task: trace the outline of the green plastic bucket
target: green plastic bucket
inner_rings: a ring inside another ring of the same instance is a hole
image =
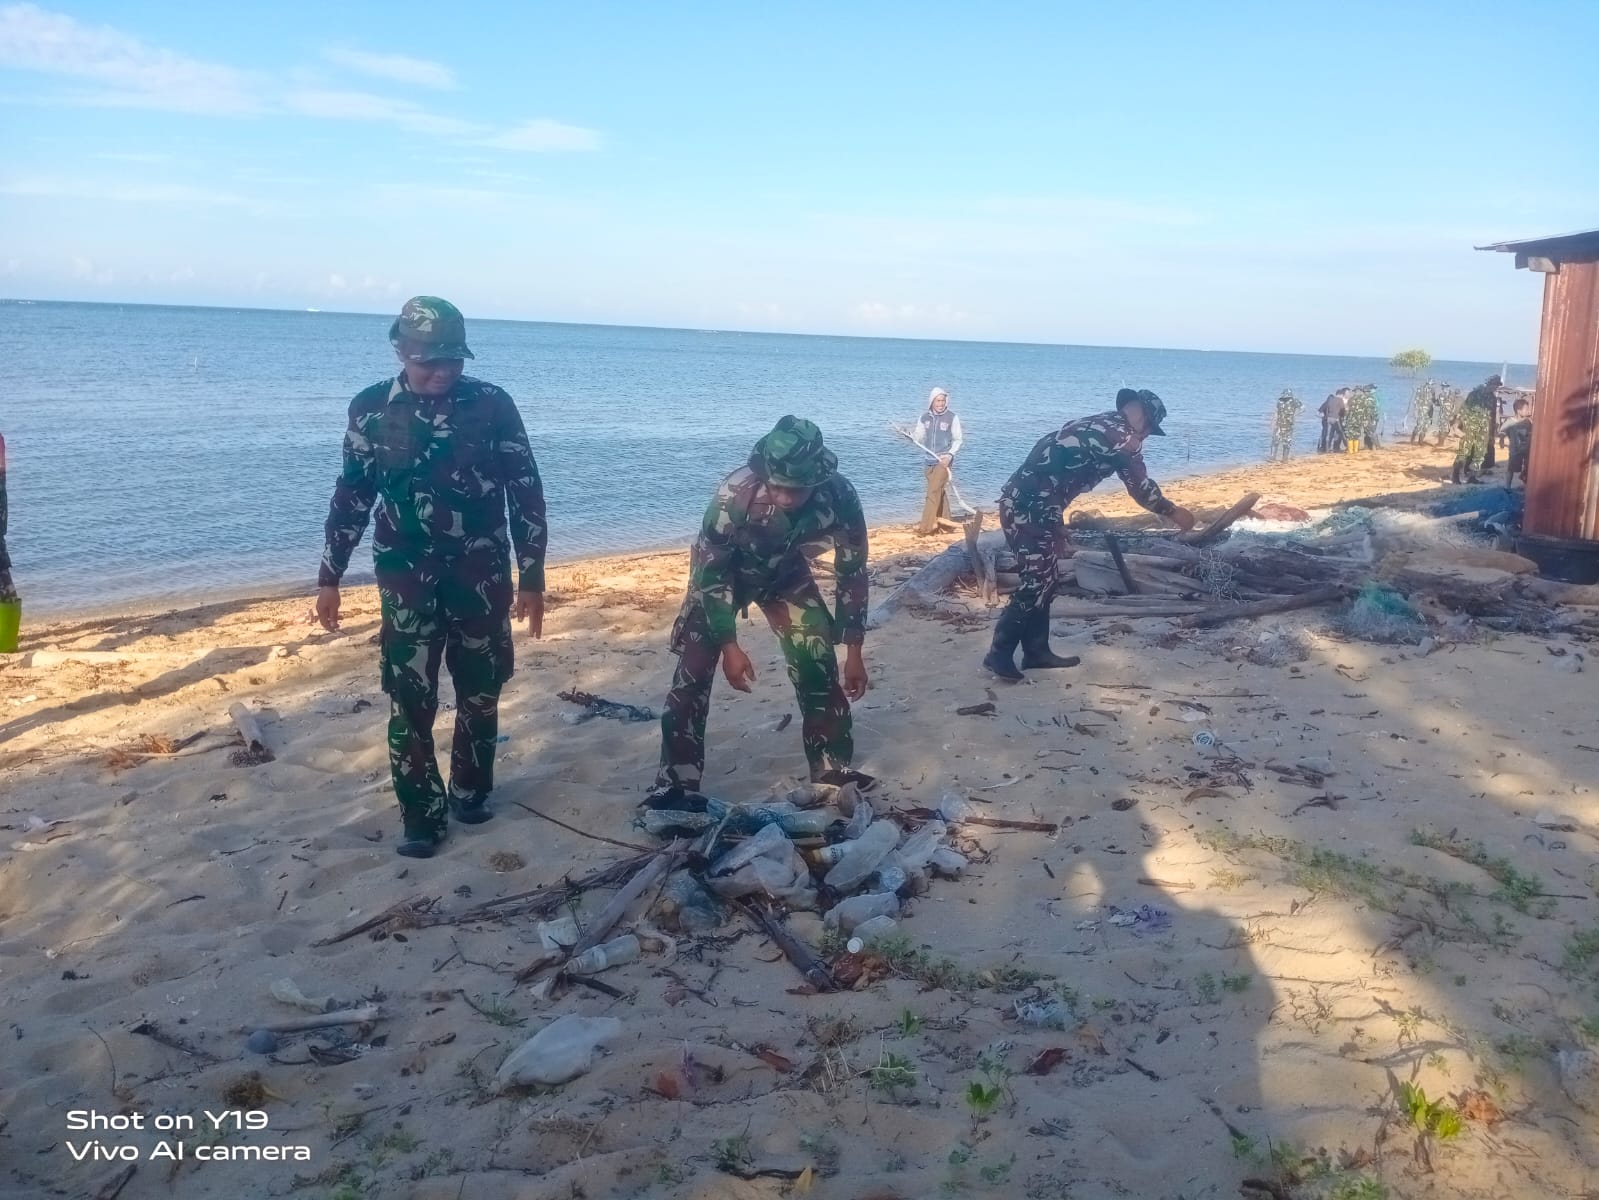
[[[18,647],[21,613],[21,599],[14,600],[0,600],[0,653],[12,653],[17,651]]]

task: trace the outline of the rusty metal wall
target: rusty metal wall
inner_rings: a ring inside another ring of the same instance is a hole
[[[1599,262],[1563,262],[1556,273],[1546,275],[1534,417],[1523,527],[1525,533],[1564,538],[1599,539]]]

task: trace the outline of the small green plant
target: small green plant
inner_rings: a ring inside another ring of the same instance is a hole
[[[1363,1174],[1344,1176],[1336,1180],[1325,1194],[1327,1200],[1389,1200],[1390,1194],[1386,1186],[1379,1181]]]
[[[1224,975],[1222,979],[1222,985],[1229,993],[1240,994],[1251,988],[1253,976],[1247,973],[1240,973],[1231,975]]]
[[[1230,1135],[1233,1158],[1253,1162],[1258,1161],[1259,1155],[1258,1148],[1254,1138],[1239,1132],[1235,1132]]]
[[[962,1143],[958,1143],[950,1152],[946,1159],[950,1166],[962,1166],[969,1162],[973,1153],[972,1148]]]
[[[1013,1151],[1008,1161],[1001,1163],[993,1163],[982,1166],[979,1170],[979,1175],[987,1184],[994,1185],[1004,1182],[1009,1176],[1015,1164],[1017,1157]]]
[[[1520,1032],[1507,1035],[1494,1043],[1494,1048],[1516,1070],[1522,1069],[1527,1063],[1543,1057],[1545,1050],[1544,1043],[1537,1038]]]
[[[1215,978],[1210,972],[1203,972],[1195,978],[1195,987],[1201,1003],[1210,1004],[1216,1003],[1219,998],[1218,986]]]
[[[1562,963],[1562,971],[1570,976],[1587,975],[1592,973],[1599,962],[1599,929],[1577,932],[1568,940]]]
[[[883,1051],[878,1063],[867,1071],[870,1088],[891,1093],[915,1087],[918,1077],[914,1062],[907,1057],[890,1052]]]
[[[493,1023],[503,1027],[515,1027],[523,1025],[527,1019],[517,1013],[499,997],[485,997],[480,994],[473,998],[466,998],[468,1005],[481,1015]]]
[[[1424,1135],[1433,1135],[1443,1142],[1459,1136],[1464,1127],[1463,1119],[1458,1111],[1448,1106],[1441,1100],[1429,1100],[1422,1088],[1409,1082],[1400,1084],[1400,1100],[1409,1124]]]
[[[999,1105],[1004,1095],[1004,1087],[998,1083],[975,1080],[970,1082],[964,1094],[967,1105],[975,1117],[981,1119],[991,1114]]]
[[[746,1169],[753,1161],[751,1136],[747,1130],[743,1133],[714,1141],[711,1148],[712,1154],[718,1168],[724,1172]]]
[[[1599,1041],[1599,1016],[1589,1016],[1580,1019],[1574,1024],[1577,1031],[1586,1039],[1590,1041]]]
[[[918,1033],[925,1024],[925,1018],[918,1015],[907,1007],[902,1012],[897,1024],[901,1036],[910,1037]]]
[[[1212,868],[1211,873],[1212,886],[1221,891],[1233,891],[1256,879],[1255,875],[1227,868]]]
[[[1544,904],[1538,906],[1538,915],[1546,915],[1553,907],[1543,895],[1544,885],[1538,877],[1520,872],[1508,858],[1491,856],[1482,843],[1470,843],[1424,830],[1417,830],[1412,835],[1412,843],[1435,849],[1478,867],[1501,885],[1489,898],[1505,902],[1521,913],[1534,912],[1534,900],[1545,900]]]
[[[1450,1072],[1449,1063],[1440,1052],[1433,1052],[1426,1058],[1425,1062],[1428,1067],[1447,1077]]]
[[[1426,1019],[1426,1013],[1422,1008],[1416,1006],[1405,1012],[1397,1012],[1393,1014],[1397,1027],[1397,1040],[1400,1045],[1414,1042],[1418,1037],[1423,1023]]]
[[[329,1195],[328,1200],[364,1200],[367,1189],[365,1183],[358,1176],[349,1178],[341,1182]]]

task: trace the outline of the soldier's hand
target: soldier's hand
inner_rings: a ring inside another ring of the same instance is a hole
[[[734,642],[730,642],[721,649],[721,662],[724,676],[729,684],[736,690],[747,693],[751,692],[756,673],[753,663],[745,652]]]
[[[318,589],[315,605],[316,618],[325,630],[332,632],[338,631],[340,627],[339,619],[341,599],[339,586],[323,586]]]
[[[843,690],[850,701],[860,700],[868,690],[869,676],[864,661],[862,647],[858,645],[851,645],[847,647],[842,677]]]
[[[952,464],[952,455],[948,454],[942,454],[938,456],[938,460],[941,465],[948,467]]]
[[[1170,519],[1184,532],[1190,532],[1194,527],[1197,521],[1191,511],[1181,506],[1176,506],[1170,515]]]
[[[541,639],[544,615],[544,596],[543,592],[518,591],[512,614],[514,621],[527,620],[529,635],[536,639]]]

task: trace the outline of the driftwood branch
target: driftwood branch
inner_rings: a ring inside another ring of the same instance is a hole
[[[266,743],[262,729],[256,716],[241,702],[236,701],[229,706],[228,713],[230,718],[239,732],[247,752],[264,761],[270,761],[274,756]]]
[[[1179,535],[1177,541],[1192,546],[1205,546],[1216,540],[1237,520],[1250,511],[1261,498],[1260,494],[1251,492],[1247,494],[1223,513],[1220,517],[1209,523],[1202,529],[1198,529]]]
[[[359,1007],[322,1014],[289,1019],[282,1021],[240,1028],[240,1032],[247,1032],[253,1029],[263,1029],[275,1033],[294,1032],[318,1029],[350,1024],[361,1024],[382,1019],[384,1015],[378,1004],[368,1004]]]
[[[412,920],[435,904],[437,899],[420,896],[392,906],[381,913],[345,931],[311,943],[315,947],[323,947],[336,944],[397,919]]]
[[[819,992],[833,992],[838,990],[838,985],[827,965],[804,943],[781,923],[749,898],[732,901],[747,916],[780,948],[788,959]]]
[[[1219,608],[1214,608],[1182,618],[1179,623],[1185,628],[1208,628],[1235,620],[1250,618],[1316,606],[1337,601],[1347,595],[1347,589],[1341,584],[1322,586],[1303,593]]]
[[[1137,594],[1140,590],[1127,566],[1120,543],[1115,534],[1106,532],[1105,537],[1105,544],[1120,575],[1124,586],[1124,591],[1128,594]]]
[[[571,950],[571,955],[577,955],[601,943],[625,914],[628,908],[671,871],[682,859],[686,852],[686,842],[674,841],[669,847],[659,853],[622,888],[618,891],[590,924],[588,929]]]

